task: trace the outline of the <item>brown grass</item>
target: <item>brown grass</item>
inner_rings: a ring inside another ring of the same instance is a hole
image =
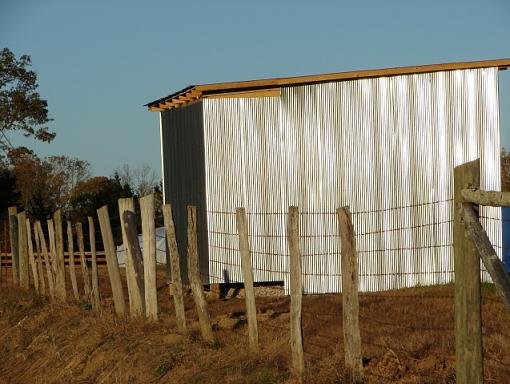
[[[160,322],[151,323],[138,319],[113,317],[111,300],[105,299],[102,313],[96,314],[84,303],[54,303],[29,291],[2,286],[0,297],[0,382],[16,383],[237,383],[265,384],[294,382],[289,371],[289,330],[288,321],[289,301],[288,297],[261,297],[257,299],[261,352],[255,356],[250,356],[247,349],[247,330],[244,321],[244,300],[238,298],[208,302],[211,315],[216,324],[226,317],[239,320],[234,329],[222,329],[219,325],[214,326],[216,341],[213,345],[201,342],[192,297],[186,297],[186,313],[190,329],[189,337],[183,338],[176,334],[172,304],[164,287],[164,279],[161,274],[159,281]],[[454,383],[453,287],[444,287],[421,288],[362,295],[360,299],[362,343],[367,383]],[[343,363],[343,346],[341,308],[341,295],[305,296],[303,303],[303,325],[305,357],[309,383],[341,383],[346,381]],[[485,378],[487,383],[510,383],[510,316],[490,286],[483,289],[483,319]],[[103,272],[101,283],[105,297],[109,296],[106,277]]]

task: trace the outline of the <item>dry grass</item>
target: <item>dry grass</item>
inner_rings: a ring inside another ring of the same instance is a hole
[[[264,384],[293,382],[289,367],[288,317],[289,301],[287,297],[262,297],[257,299],[261,353],[251,357],[247,350],[247,331],[244,321],[244,299],[209,301],[210,314],[215,322],[226,317],[239,320],[233,330],[215,326],[215,344],[201,342],[192,299],[186,296],[186,315],[189,320],[190,332],[186,338],[176,335],[172,305],[164,288],[159,291],[161,319],[158,323],[149,323],[140,319],[118,318],[112,315],[111,300],[105,300],[103,312],[97,315],[82,303],[51,303],[47,299],[21,289],[1,287],[0,299],[0,383],[187,383]],[[360,299],[362,340],[367,383],[454,383],[453,290],[451,286],[413,289],[362,295]],[[305,296],[303,323],[305,356],[309,383],[341,383],[346,381],[343,363],[343,345],[340,295]],[[491,288],[485,287],[483,306],[485,377],[487,383],[510,383],[510,316]],[[108,297],[107,282],[103,276],[102,283],[104,295]],[[160,275],[159,286],[164,287],[164,279]]]

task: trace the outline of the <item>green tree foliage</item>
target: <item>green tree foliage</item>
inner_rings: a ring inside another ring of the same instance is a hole
[[[502,191],[510,191],[510,152],[505,150],[504,147],[501,151],[501,177]]]
[[[32,137],[38,140],[49,142],[54,139],[55,133],[51,132],[44,125],[51,121],[48,116],[47,101],[42,99],[37,91],[38,86],[36,73],[28,68],[31,66],[31,58],[27,55],[22,55],[18,60],[15,56],[8,48],[4,48],[0,53],[0,147],[5,153],[14,148],[9,139],[9,132],[17,131],[22,133],[27,137]]]

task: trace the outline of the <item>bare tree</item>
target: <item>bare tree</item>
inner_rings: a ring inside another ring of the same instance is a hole
[[[160,181],[158,176],[154,170],[147,164],[143,164],[135,168],[132,167],[128,164],[124,164],[115,170],[116,174],[118,174],[121,184],[124,185],[130,186],[135,195],[140,196],[144,196],[155,191],[159,185]]]

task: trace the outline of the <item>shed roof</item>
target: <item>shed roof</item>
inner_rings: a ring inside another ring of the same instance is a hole
[[[193,103],[204,98],[213,97],[256,97],[275,96],[279,95],[281,86],[302,85],[326,82],[341,81],[368,78],[393,76],[455,70],[485,68],[496,67],[503,69],[510,67],[510,58],[504,59],[425,65],[369,70],[355,71],[303,76],[255,80],[196,85],[192,85],[162,98],[152,101],[145,105],[150,111],[160,111],[179,107]]]

